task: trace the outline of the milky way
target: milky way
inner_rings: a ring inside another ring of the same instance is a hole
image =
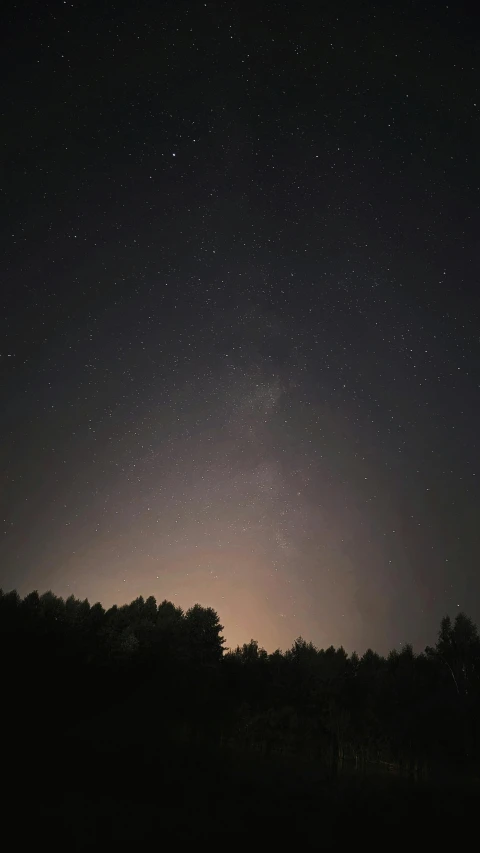
[[[299,634],[318,644],[384,650],[411,641],[418,649],[433,641],[441,615],[462,608],[478,621],[479,406],[478,267],[478,84],[469,27],[449,6],[436,10],[433,18],[404,4],[395,11],[365,7],[339,19],[335,4],[292,15],[290,3],[273,10],[260,3],[254,29],[241,4],[162,4],[162,12],[140,4],[104,14],[92,3],[81,9],[65,4],[54,19],[39,7],[31,21],[7,21],[4,55],[8,73],[1,241],[5,298],[3,309],[1,439],[3,533],[0,584],[26,593],[34,588],[110,603],[151,595],[188,607],[196,601],[218,609],[229,645],[255,638],[269,649],[288,647]]]

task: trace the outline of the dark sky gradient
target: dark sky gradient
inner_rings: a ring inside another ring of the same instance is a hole
[[[478,23],[462,4],[393,4],[178,2],[96,3],[32,4],[12,11],[3,32],[1,227],[2,302],[0,439],[2,527],[0,581],[4,589],[48,589],[113,604],[152,594],[187,607],[197,601],[218,609],[229,645],[255,638],[269,650],[288,647],[299,633],[318,644],[383,651],[411,640],[418,650],[434,640],[441,615],[462,609],[480,621],[480,325],[480,71],[475,46]]]

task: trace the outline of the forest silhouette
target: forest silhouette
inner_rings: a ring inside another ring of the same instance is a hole
[[[218,614],[211,608],[195,605],[185,612],[167,600],[158,604],[153,596],[106,610],[101,605],[34,591],[22,599],[15,591],[0,595],[4,735],[3,752],[14,802],[20,790],[23,801],[43,790],[42,807],[68,823],[72,849],[90,849],[108,830],[89,816],[89,841],[84,839],[85,817],[64,817],[65,806],[52,805],[67,788],[77,807],[81,798],[95,796],[145,803],[162,800],[164,830],[186,839],[230,828],[233,818],[223,799],[226,785],[241,812],[241,801],[255,800],[248,813],[251,819],[269,826],[268,803],[284,801],[305,830],[319,810],[309,799],[320,784],[325,806],[341,820],[341,801],[359,803],[359,793],[376,784],[384,797],[387,779],[396,778],[397,820],[416,803],[441,811],[447,802],[458,819],[473,788],[480,756],[480,640],[476,625],[463,613],[442,620],[435,645],[416,655],[409,644],[383,657],[369,649],[361,657],[342,648],[321,649],[299,637],[288,650],[268,653],[253,641],[227,651]],[[171,815],[194,799],[197,817],[171,824]],[[441,794],[438,779],[465,781],[461,794]],[[120,831],[122,840],[143,838],[145,827]],[[354,796],[341,780],[346,770],[357,779]],[[200,832],[197,815],[214,814],[215,818]],[[367,772],[375,767],[383,782],[375,784]],[[369,799],[382,812],[378,789]]]

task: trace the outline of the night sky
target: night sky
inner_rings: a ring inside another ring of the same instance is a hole
[[[440,619],[461,609],[480,622],[480,280],[480,70],[475,48],[478,21],[461,3],[143,2],[110,4],[97,1],[13,6],[2,29],[2,93],[0,418],[1,520],[0,586],[25,594],[34,588],[111,604],[153,595],[186,608],[197,602],[218,610],[229,646],[255,638],[270,651],[288,647],[299,634],[321,646],[386,650],[411,641],[418,652],[435,639]]]

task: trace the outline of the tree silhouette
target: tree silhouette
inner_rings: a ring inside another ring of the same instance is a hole
[[[33,694],[36,698],[35,716],[45,732],[64,729],[103,710],[115,709],[129,702],[128,725],[140,732],[147,719],[193,744],[208,742],[270,756],[277,754],[320,763],[335,774],[342,763],[352,761],[359,767],[375,762],[418,776],[441,765],[471,767],[480,759],[480,641],[476,625],[463,613],[442,620],[435,646],[418,655],[407,645],[384,658],[369,648],[362,656],[332,647],[323,650],[299,636],[288,650],[268,653],[254,640],[227,652],[218,613],[197,603],[185,612],[165,599],[158,606],[153,596],[109,609],[69,596],[65,601],[51,592],[32,591],[22,599],[16,592],[0,592],[0,622],[2,675],[7,717],[12,732],[26,727]]]

